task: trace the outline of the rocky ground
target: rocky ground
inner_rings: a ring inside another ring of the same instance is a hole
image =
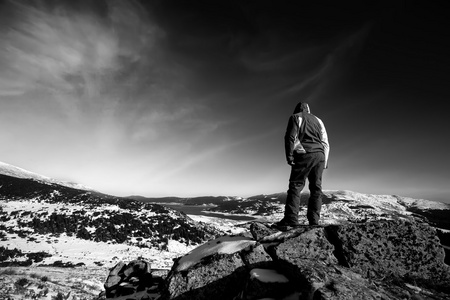
[[[0,274],[0,299],[80,299],[95,299],[104,289],[103,285],[109,271],[107,267],[82,267],[70,268],[48,267],[39,267],[31,266],[29,267],[6,267],[1,269]]]
[[[350,223],[339,225],[313,226],[301,226],[285,231],[279,231],[266,223],[252,222],[250,228],[251,236],[223,236],[208,242],[175,261],[168,275],[164,279],[153,275],[147,262],[140,260],[119,263],[111,271],[105,284],[105,298],[114,300],[131,299],[145,300],[152,299],[167,300],[214,299],[247,300],[269,299],[292,300],[403,299],[414,300],[447,300],[450,294],[450,268],[444,262],[444,252],[434,229],[425,223],[408,218],[393,220],[382,220],[356,224]]]
[[[58,260],[62,261],[62,265],[74,265],[78,262],[83,261],[85,265],[74,267],[65,267],[47,266],[40,264],[33,264],[29,266],[5,266],[0,269],[0,299],[46,299],[91,300],[98,299],[100,294],[105,291],[104,284],[111,269],[121,261],[129,261],[139,258],[144,258],[152,264],[152,273],[162,277],[166,275],[173,263],[173,259],[181,256],[192,250],[195,246],[179,248],[181,244],[170,240],[170,245],[175,244],[166,251],[128,246],[120,244],[96,243],[80,240],[65,239],[61,236],[50,243],[36,243],[30,242],[17,236],[13,241],[18,248],[38,251],[44,245],[52,250],[54,256],[46,258],[43,262],[58,265]],[[244,222],[204,216],[190,216],[197,222],[215,224],[218,230],[232,234],[238,234],[247,231],[246,225],[238,226]],[[1,241],[0,246],[11,242]]]

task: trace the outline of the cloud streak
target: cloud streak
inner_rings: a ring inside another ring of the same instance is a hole
[[[139,77],[140,67],[130,72],[136,65],[151,67],[152,59],[156,41],[163,33],[157,26],[151,23],[148,17],[136,3],[124,1],[107,2],[104,17],[92,11],[89,5],[78,10],[71,9],[67,2],[55,2],[54,6],[35,1],[13,1],[7,3],[2,17],[6,18],[7,26],[2,29],[1,36],[4,45],[1,50],[3,59],[1,62],[3,71],[0,75],[1,90],[7,95],[19,95],[39,91],[47,93],[60,103],[67,110],[80,109],[79,106],[95,107],[95,103],[102,105],[109,101],[117,101],[114,92],[118,91],[117,85],[121,85],[121,90],[127,89],[127,84],[133,81],[135,77]]]
[[[185,76],[180,68],[165,57],[163,41],[165,32],[152,21],[147,11],[137,1],[106,1],[104,7],[96,8],[98,1],[86,2],[74,8],[71,1],[59,1],[52,3],[38,1],[8,1],[4,6],[2,17],[4,23],[0,35],[3,42],[0,52],[0,95],[25,106],[37,101],[43,107],[49,107],[55,104],[59,107],[59,113],[73,129],[73,136],[80,136],[82,131],[98,139],[98,144],[117,146],[111,143],[126,143],[147,144],[163,137],[170,137],[170,129],[189,131],[196,130],[204,132],[215,129],[213,124],[194,118],[203,109],[201,104],[196,104],[183,94]],[[62,119],[55,113],[47,116],[57,123]],[[117,128],[113,131],[107,128]]]

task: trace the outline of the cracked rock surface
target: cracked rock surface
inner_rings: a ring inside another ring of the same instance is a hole
[[[268,227],[262,223],[252,223],[250,228],[254,243],[250,243],[248,237],[242,237],[246,247],[237,247],[234,252],[231,243],[227,243],[225,254],[217,247],[217,252],[206,255],[196,255],[195,248],[187,258],[198,257],[198,260],[190,261],[190,267],[185,269],[178,268],[179,261],[186,260],[186,256],[177,259],[168,275],[159,286],[159,297],[150,298],[149,294],[134,294],[135,299],[230,299],[236,300],[271,299],[421,299],[445,300],[450,298],[450,276],[449,267],[444,262],[444,252],[434,229],[426,224],[410,220],[382,220],[358,224],[348,224],[313,227],[304,226],[285,232],[281,232]],[[241,238],[234,236],[227,240],[242,245]],[[210,241],[211,245],[225,244],[224,239]]]

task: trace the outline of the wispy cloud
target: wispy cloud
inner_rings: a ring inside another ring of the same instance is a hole
[[[109,1],[99,8],[95,7],[97,1],[74,5],[69,1],[46,2],[38,1],[9,1],[4,4],[0,18],[4,26],[0,30],[0,96],[8,97],[9,101],[18,100],[26,109],[30,102],[39,102],[44,107],[55,105],[66,118],[55,117],[55,122],[70,122],[74,133],[87,133],[98,140],[97,144],[113,146],[112,143],[129,142],[133,143],[152,142],[172,129],[187,129],[192,126],[199,130],[208,130],[209,124],[195,118],[197,111],[203,109],[200,105],[196,105],[183,93],[185,76],[181,74],[178,66],[166,59],[163,47],[164,31],[154,23],[146,10],[136,1]],[[47,116],[51,120],[56,110],[52,107]]]
[[[76,10],[71,7],[69,2],[56,2],[52,5],[38,1],[12,1],[7,3],[2,15],[6,24],[0,33],[2,41],[0,81],[2,94],[19,95],[36,91],[46,92],[63,106],[67,110],[75,110],[86,106],[92,109],[118,99],[114,92],[118,91],[117,85],[121,85],[121,92],[132,89],[128,84],[141,75],[138,71],[145,67],[151,67],[156,41],[164,33],[152,23],[144,11],[135,2],[121,1],[108,2],[102,15],[93,11],[91,7]]]

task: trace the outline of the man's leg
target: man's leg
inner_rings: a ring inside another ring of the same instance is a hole
[[[298,217],[300,202],[300,198],[301,192],[304,186],[304,181],[303,184],[299,182],[290,182],[286,200],[284,216],[284,221],[289,224],[294,225],[294,224],[298,224]]]
[[[322,203],[322,175],[324,168],[325,164],[324,157],[323,153],[319,152],[314,154],[314,165],[308,175],[310,195],[308,202],[307,217],[310,225],[318,225],[319,223],[321,209]]]
[[[284,216],[284,221],[289,224],[298,224],[298,217],[300,202],[301,191],[302,191],[305,185],[306,178],[310,169],[312,165],[310,162],[309,154],[303,154],[300,160],[293,165],[291,171],[289,182],[289,187],[286,200]]]

